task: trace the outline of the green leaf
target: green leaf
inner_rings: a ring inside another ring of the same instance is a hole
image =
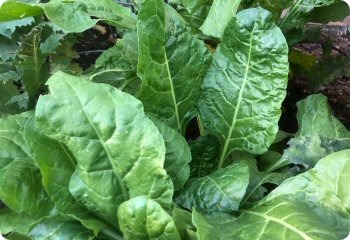
[[[41,43],[42,39],[42,28],[39,26],[32,29],[30,33],[23,36],[21,44],[21,50],[18,55],[20,59],[17,65],[22,74],[21,80],[22,80],[26,91],[31,99],[35,99],[42,90],[43,90],[44,84],[48,78],[49,75],[46,60],[47,55],[42,53],[39,47]]]
[[[346,17],[350,15],[350,11],[349,4],[344,1],[339,1],[328,6],[315,8],[312,12],[311,16],[310,17],[310,21],[313,22],[329,23],[331,21],[335,22],[336,21],[343,21]]]
[[[138,48],[137,37],[136,32],[129,32],[124,35],[123,39],[119,40],[115,46],[103,52],[100,56],[96,61],[95,66],[95,70],[90,77],[91,80],[95,82],[101,82],[109,84],[123,91],[131,94],[136,96],[141,84],[141,81],[137,75],[138,52]]]
[[[281,29],[285,32],[291,29],[296,27],[297,28],[303,27],[303,26],[309,19],[309,17],[315,8],[328,6],[334,3],[337,0],[293,0],[293,4],[291,6],[287,11],[287,12],[284,17],[279,20],[278,24]]]
[[[194,178],[202,177],[208,175],[217,169],[219,152],[220,152],[220,144],[215,137],[211,135],[202,136],[190,143],[191,154],[192,156],[192,160],[190,164],[191,168],[191,177]]]
[[[0,22],[4,22],[22,19],[23,18],[30,17],[42,14],[43,12],[41,8],[39,6],[33,5],[18,1],[6,0],[0,7]]]
[[[246,211],[235,221],[234,220],[230,226],[231,232],[222,232],[220,239],[260,239],[303,240],[339,240],[342,236],[329,226],[327,219],[323,219],[313,214],[312,210],[300,202],[295,202],[282,198],[277,198]],[[213,228],[219,227],[216,224]]]
[[[29,112],[18,115],[14,115],[6,118],[0,118],[0,144],[2,147],[0,150],[0,200],[6,204],[10,208],[17,211],[35,215],[42,216],[46,214],[51,210],[53,206],[41,183],[41,175],[32,158],[23,136],[24,127],[32,113]]]
[[[323,219],[332,230],[331,232],[339,235],[338,239],[343,238],[347,235],[350,228],[350,200],[349,189],[346,184],[350,176],[350,150],[346,150],[334,153],[333,153],[320,160],[313,169],[306,172],[295,177],[287,179],[286,181],[273,191],[263,200],[261,204],[264,204],[272,199],[283,197],[299,203],[299,205],[303,205],[310,209],[314,214]]]
[[[61,143],[46,137],[35,124],[35,119],[33,115],[27,122],[24,131],[24,137],[28,147],[29,147],[32,157],[41,171],[43,184],[46,191],[55,204],[58,211],[62,213],[73,217],[80,221],[86,227],[93,230],[96,235],[104,228],[106,227],[105,224],[95,218],[83,207],[78,204],[69,191],[69,185],[70,179],[74,172],[77,163],[73,156],[65,146]]]
[[[155,118],[151,117],[151,119],[162,135],[165,143],[166,152],[164,166],[165,169],[172,180],[174,185],[174,190],[178,190],[185,184],[189,177],[190,169],[189,164],[192,160],[191,153],[190,149],[187,143],[185,138],[179,133],[162,122]]]
[[[11,39],[13,33],[15,32],[16,28],[24,26],[30,25],[34,22],[34,18],[30,17],[22,19],[7,22],[3,23],[0,23],[0,35],[2,35],[10,39]]]
[[[6,61],[9,60],[14,60],[16,56],[20,49],[20,47],[17,43],[2,36],[0,36],[0,60]]]
[[[241,0],[214,0],[207,17],[200,29],[206,35],[218,38],[222,38],[224,32],[226,27],[231,20],[235,15],[240,4]]]
[[[183,0],[182,3],[184,6],[186,10],[184,11],[179,11],[180,13],[185,19],[189,24],[192,28],[198,29],[202,26],[209,12],[213,2],[213,0]]]
[[[109,24],[117,27],[134,28],[136,24],[136,19],[129,8],[124,7],[111,0],[101,0],[97,1],[91,0],[87,0],[65,1],[57,0],[55,1],[51,1],[47,3],[41,4],[49,20],[61,28],[69,32],[82,32],[94,26],[98,21],[103,20],[108,22]]]
[[[40,223],[36,224],[27,235],[29,237],[33,240],[44,240],[65,239],[84,240],[88,240],[92,239],[92,235],[91,231],[85,228],[77,222],[71,221],[66,220],[59,217],[56,217],[51,219],[46,219]]]
[[[294,138],[289,141],[289,148],[285,150],[283,156],[278,161],[263,165],[265,171],[272,171],[292,163],[295,164],[302,164],[307,169],[314,167],[317,162],[322,158],[331,153],[343,150],[350,148],[350,133],[342,123],[333,116],[326,97],[320,94],[312,95],[297,103],[298,109],[297,117],[298,121],[299,129]]]
[[[160,202],[163,206],[167,206],[171,203],[172,191],[171,181],[163,169],[165,150],[164,142],[161,135],[151,121],[145,117],[141,103],[130,95],[123,93],[109,85],[92,83],[78,77],[58,72],[51,77],[48,82],[51,94],[40,97],[37,105],[36,114],[38,126],[43,130],[45,134],[65,144],[76,158],[78,163],[77,170],[73,175],[70,184],[70,190],[76,199],[92,212],[114,224],[117,222],[116,213],[120,204],[132,197],[146,195]]]
[[[249,184],[247,188],[246,193],[241,203],[241,207],[247,208],[252,206],[259,200],[260,200],[268,193],[268,189],[262,185],[268,183],[278,185],[282,183],[285,179],[291,176],[291,175],[280,173],[271,173],[261,172],[257,169],[256,160],[252,157],[248,157],[245,155],[237,157],[238,153],[235,158],[235,162],[241,161],[248,166],[249,170],[250,179],[249,180]]]
[[[266,152],[268,148],[274,141],[278,128],[277,124],[281,113],[281,104],[286,94],[288,70],[288,46],[282,33],[274,23],[272,15],[261,8],[242,10],[229,24],[224,34],[222,41],[204,80],[202,87],[203,91],[199,100],[199,109],[201,113],[205,128],[218,137],[222,146],[219,163],[219,167],[223,166],[225,158],[234,150],[241,150],[259,154]]]
[[[259,6],[271,12],[274,16],[275,20],[278,20],[281,16],[282,13],[284,9],[287,9],[292,5],[293,1],[294,0],[281,0],[277,1],[273,0],[244,0],[241,2],[251,2],[247,4],[253,6]],[[248,6],[245,7],[248,8]]]
[[[196,106],[203,77],[207,69],[210,58],[210,54],[204,44],[204,43],[192,36],[183,19],[168,5],[164,5],[162,0],[150,0],[143,3],[139,14],[138,31],[139,55],[138,74],[142,80],[141,89],[138,96],[144,104],[146,112],[152,113],[165,122],[171,127],[183,133],[189,120],[194,117],[196,110]]]
[[[8,208],[4,208],[0,210],[0,233],[5,234],[7,234],[11,232],[15,232],[25,234],[28,232],[31,226],[40,221],[43,216],[34,216],[30,214],[23,212],[16,212]]]
[[[248,166],[244,163],[240,162],[229,166],[223,169],[220,169],[204,177],[192,180],[187,183],[184,188],[176,198],[176,202],[180,205],[188,209],[194,208],[199,211],[207,213],[218,212],[232,212],[238,210],[240,203],[244,196],[249,183],[249,171]]]
[[[118,217],[120,221],[120,227],[124,235],[124,240],[180,240],[180,236],[175,224],[173,220],[169,214],[165,211],[162,208],[157,202],[143,196],[133,198],[128,201],[123,203],[120,207],[118,211]]]
[[[194,227],[192,223],[192,214],[189,212],[176,207],[173,210],[172,214],[172,218],[178,230],[182,240],[191,240],[190,232],[194,230]]]
[[[15,103],[10,102],[13,97],[18,96],[19,92],[17,88],[12,81],[8,81],[6,82],[0,81],[0,117],[7,116],[5,115],[11,114],[15,114],[20,112],[20,107]]]
[[[203,215],[194,209],[192,213],[192,221],[197,230],[196,233],[198,240],[210,240],[217,239],[222,240],[233,239],[232,237],[225,238],[232,230],[231,226],[232,222],[236,219],[234,216],[228,214],[210,215]]]

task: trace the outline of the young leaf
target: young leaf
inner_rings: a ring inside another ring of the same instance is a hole
[[[299,126],[299,129],[294,138],[289,141],[289,148],[285,150],[283,155],[278,161],[261,165],[265,171],[272,171],[292,163],[295,164],[302,164],[307,169],[311,168],[322,158],[331,153],[350,148],[350,133],[342,123],[332,115],[327,99],[324,95],[316,94],[317,95],[312,95],[297,103],[298,109],[297,117]]]
[[[200,93],[200,87],[209,63],[210,53],[202,42],[192,36],[183,19],[169,6],[164,4],[162,0],[148,0],[143,3],[139,14],[138,31],[139,55],[138,74],[142,81],[141,89],[138,96],[144,104],[146,112],[152,113],[164,121],[171,127],[183,133],[189,120],[195,115],[197,100]]]
[[[19,95],[19,92],[17,88],[12,81],[5,81],[7,82],[0,81],[0,117],[7,116],[5,115],[11,114],[15,114],[20,112],[20,108],[17,103],[12,103],[11,100],[14,97]]]
[[[217,169],[219,152],[220,152],[220,144],[215,137],[211,135],[202,136],[190,143],[191,154],[192,156],[192,160],[190,164],[191,168],[191,177],[194,178],[204,177]]]
[[[274,140],[278,129],[278,122],[281,112],[281,104],[286,94],[288,70],[288,47],[285,39],[279,28],[275,25],[271,14],[261,8],[242,10],[229,24],[224,34],[222,42],[214,55],[214,59],[207,73],[202,86],[202,93],[199,100],[199,109],[201,113],[205,128],[217,136],[222,146],[219,163],[219,167],[222,167],[225,159],[233,150],[241,150],[253,153],[264,153]]]
[[[185,138],[179,133],[154,117],[151,117],[151,119],[162,135],[165,143],[166,152],[164,166],[165,169],[172,180],[174,185],[174,190],[178,190],[185,184],[189,177],[190,170],[189,163],[192,161],[190,149],[187,143]]]
[[[128,201],[123,203],[120,207],[118,211],[118,216],[120,223],[120,227],[123,233],[125,240],[181,240],[179,233],[173,220],[169,214],[165,211],[162,208],[157,202],[144,196],[133,198]]]
[[[221,38],[227,25],[230,21],[235,15],[240,4],[241,0],[214,0],[207,17],[200,29],[206,35],[218,38]]]
[[[170,178],[166,174],[163,168],[165,152],[165,148],[163,138],[152,122],[145,117],[141,103],[130,95],[123,93],[109,85],[92,83],[78,77],[58,72],[51,77],[48,82],[51,94],[40,97],[37,105],[36,114],[38,125],[43,130],[45,134],[65,144],[76,158],[78,163],[77,170],[73,175],[70,184],[70,190],[77,200],[84,205],[91,211],[103,217],[111,223],[117,224],[116,213],[120,204],[132,197],[147,195],[166,206],[170,204],[173,190]]]
[[[30,17],[22,19],[1,23],[0,24],[0,35],[2,35],[10,39],[11,39],[12,35],[15,31],[17,27],[26,26],[31,24],[34,22],[34,18]]]
[[[193,180],[186,184],[184,190],[180,192],[179,196],[176,197],[176,202],[180,205],[188,209],[194,208],[199,211],[207,213],[218,212],[232,212],[238,210],[240,203],[244,196],[249,183],[249,170],[247,165],[243,162],[231,165],[223,169],[220,169],[204,177]]]
[[[91,80],[95,82],[101,82],[109,84],[123,91],[131,94],[136,96],[139,90],[141,83],[141,81],[137,75],[138,53],[138,48],[137,37],[136,32],[129,32],[124,35],[123,39],[119,40],[115,46],[103,52],[100,57],[96,61],[95,66],[95,70],[90,77]]]

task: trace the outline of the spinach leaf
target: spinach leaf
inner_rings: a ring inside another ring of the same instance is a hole
[[[152,113],[162,120],[164,120],[168,125],[184,134],[188,121],[193,118],[196,113],[196,106],[200,91],[200,87],[210,59],[210,54],[203,42],[193,37],[186,25],[185,21],[168,4],[165,7],[162,0],[147,0],[141,6],[141,10],[138,16],[139,20],[137,27],[139,48],[139,55],[138,74],[143,82],[138,96],[141,100],[145,108],[146,112]]]
[[[278,130],[278,122],[281,112],[281,104],[286,94],[288,67],[288,47],[285,39],[280,29],[276,26],[270,13],[260,8],[242,10],[228,25],[224,34],[222,42],[214,55],[214,59],[207,73],[202,86],[202,93],[199,100],[199,109],[206,129],[218,137],[222,146],[218,166],[222,167],[227,156],[234,150],[240,150],[260,154],[265,152],[272,143]]]
[[[74,76],[58,72],[49,79],[50,95],[40,97],[37,105],[36,114],[37,124],[45,134],[65,144],[77,160],[77,168],[70,182],[70,191],[79,203],[86,206],[90,211],[103,218],[112,224],[117,225],[116,213],[120,204],[130,198],[142,195],[147,195],[151,198],[156,200],[166,207],[170,204],[173,190],[171,181],[163,169],[165,150],[164,141],[161,135],[151,121],[145,117],[141,103],[133,97],[118,90],[108,85],[92,83]],[[65,118],[66,114],[70,114],[70,119]]]

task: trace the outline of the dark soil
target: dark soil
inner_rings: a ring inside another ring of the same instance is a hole
[[[327,96],[334,115],[350,130],[350,76],[337,76],[334,80],[326,84],[317,87],[317,88],[310,86],[308,79],[296,78],[290,80],[288,88],[288,94],[283,105],[283,112],[280,124],[281,129],[290,132],[296,132],[298,128],[296,117],[297,108],[295,104],[309,95],[317,93],[321,93]],[[298,44],[296,48],[301,49],[315,56],[319,59],[321,59],[323,54],[322,45],[325,37],[331,39],[332,51],[332,55],[339,55],[345,58],[350,58],[350,34],[348,28],[350,22],[350,18],[348,18],[342,23],[329,24],[325,26],[321,36],[317,43],[306,43]]]

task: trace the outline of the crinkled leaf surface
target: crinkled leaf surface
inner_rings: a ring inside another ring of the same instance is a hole
[[[32,158],[32,157],[24,139],[23,133],[26,122],[32,113],[27,112],[19,115],[15,115],[0,119],[0,194],[0,200],[6,204],[10,208],[19,212],[25,211],[29,214],[38,215],[45,215],[51,210],[53,206],[47,194],[42,186],[40,172]]]
[[[200,91],[202,80],[209,64],[210,54],[202,41],[196,39],[192,36],[183,19],[169,5],[164,5],[162,0],[148,0],[143,3],[139,13],[138,32],[139,54],[138,74],[142,81],[141,89],[138,96],[144,104],[146,112],[154,113],[158,118],[163,120],[171,127],[184,133],[187,122],[195,115],[197,101]]]
[[[218,158],[220,151],[220,144],[215,137],[211,135],[203,136],[198,138],[192,142],[190,142],[190,146],[192,158],[192,160],[190,164],[191,168],[191,177],[194,178],[203,177],[209,174],[217,169],[218,162]]]
[[[45,134],[65,144],[76,158],[78,163],[77,170],[73,175],[70,184],[70,190],[77,200],[84,205],[91,211],[103,217],[112,223],[116,224],[116,213],[120,204],[132,197],[147,195],[151,198],[155,199],[165,206],[171,203],[172,187],[171,181],[163,169],[165,150],[163,138],[152,122],[145,117],[141,103],[133,97],[118,90],[109,85],[92,83],[78,77],[58,72],[51,77],[48,82],[51,94],[40,97],[37,105],[36,114],[38,125],[43,130]]]
[[[151,117],[151,119],[162,135],[165,143],[166,153],[165,158],[164,167],[168,174],[171,178],[174,184],[174,189],[177,190],[181,188],[185,184],[189,177],[190,172],[190,168],[189,164],[192,160],[191,153],[190,149],[187,143],[185,138],[178,132],[165,124],[159,120],[155,118]]]
[[[298,121],[299,129],[294,138],[289,141],[289,148],[285,150],[283,156],[277,161],[270,164],[271,165],[266,164],[263,168],[267,171],[271,171],[289,164],[291,163],[298,164],[302,164],[307,169],[311,168],[322,158],[331,153],[350,148],[350,133],[340,121],[332,115],[327,99],[324,95],[318,94],[312,95],[297,103],[298,109],[297,117]]]
[[[180,205],[190,210],[190,209],[194,208],[201,212],[209,213],[216,212],[232,212],[238,210],[240,203],[244,196],[249,183],[249,170],[247,165],[243,162],[231,165],[223,169],[220,169],[206,176],[188,182],[185,187],[176,198],[176,202]]]
[[[123,203],[120,207],[118,211],[118,216],[120,223],[120,227],[124,235],[124,240],[181,240],[179,233],[173,220],[169,214],[165,211],[162,208],[157,202],[144,196],[133,198],[128,201]]]
[[[219,166],[223,165],[224,160],[232,150],[242,150],[254,153],[262,153],[266,151],[275,138],[278,128],[277,124],[281,113],[281,104],[286,94],[288,70],[288,47],[285,39],[281,31],[274,23],[272,15],[262,8],[255,8],[241,11],[236,16],[229,24],[224,34],[222,41],[204,80],[202,87],[202,93],[199,100],[199,107],[205,127],[219,138],[222,146]]]
[[[341,235],[340,235],[328,225],[327,219],[320,218],[311,211],[311,209],[299,202],[295,202],[282,198],[277,198],[246,211],[235,221],[232,222],[230,231],[221,233],[221,239],[256,239],[267,240],[272,239],[287,240],[339,240]]]
[[[93,230],[96,235],[105,227],[104,223],[100,221],[95,217],[88,213],[87,209],[77,203],[69,191],[69,185],[70,179],[75,170],[77,162],[67,148],[63,144],[45,136],[36,125],[34,115],[27,122],[24,131],[24,137],[33,159],[41,171],[43,184],[46,191],[55,204],[56,208],[63,214],[66,214],[80,221],[86,227]]]
[[[327,223],[330,226],[334,229],[336,233],[343,234],[347,234],[350,227],[350,197],[349,188],[346,184],[350,176],[350,150],[344,150],[329,155],[319,161],[314,168],[304,173],[292,178],[288,179],[268,195],[266,199],[262,200],[262,205],[267,201],[280,197],[286,197],[297,202],[301,205],[307,205],[313,213],[324,219]]]
[[[241,0],[214,0],[211,7],[207,17],[200,29],[204,34],[214,37],[219,38],[221,38],[227,25],[236,13],[239,6],[241,2]]]
[[[138,51],[138,45],[137,40],[136,31],[132,31],[124,34],[123,39],[119,40],[116,45],[103,52],[100,57],[96,60],[94,73],[90,77],[91,80],[95,82],[101,82],[109,84],[123,91],[131,94],[136,96],[139,90],[141,83],[141,81],[137,75]]]

